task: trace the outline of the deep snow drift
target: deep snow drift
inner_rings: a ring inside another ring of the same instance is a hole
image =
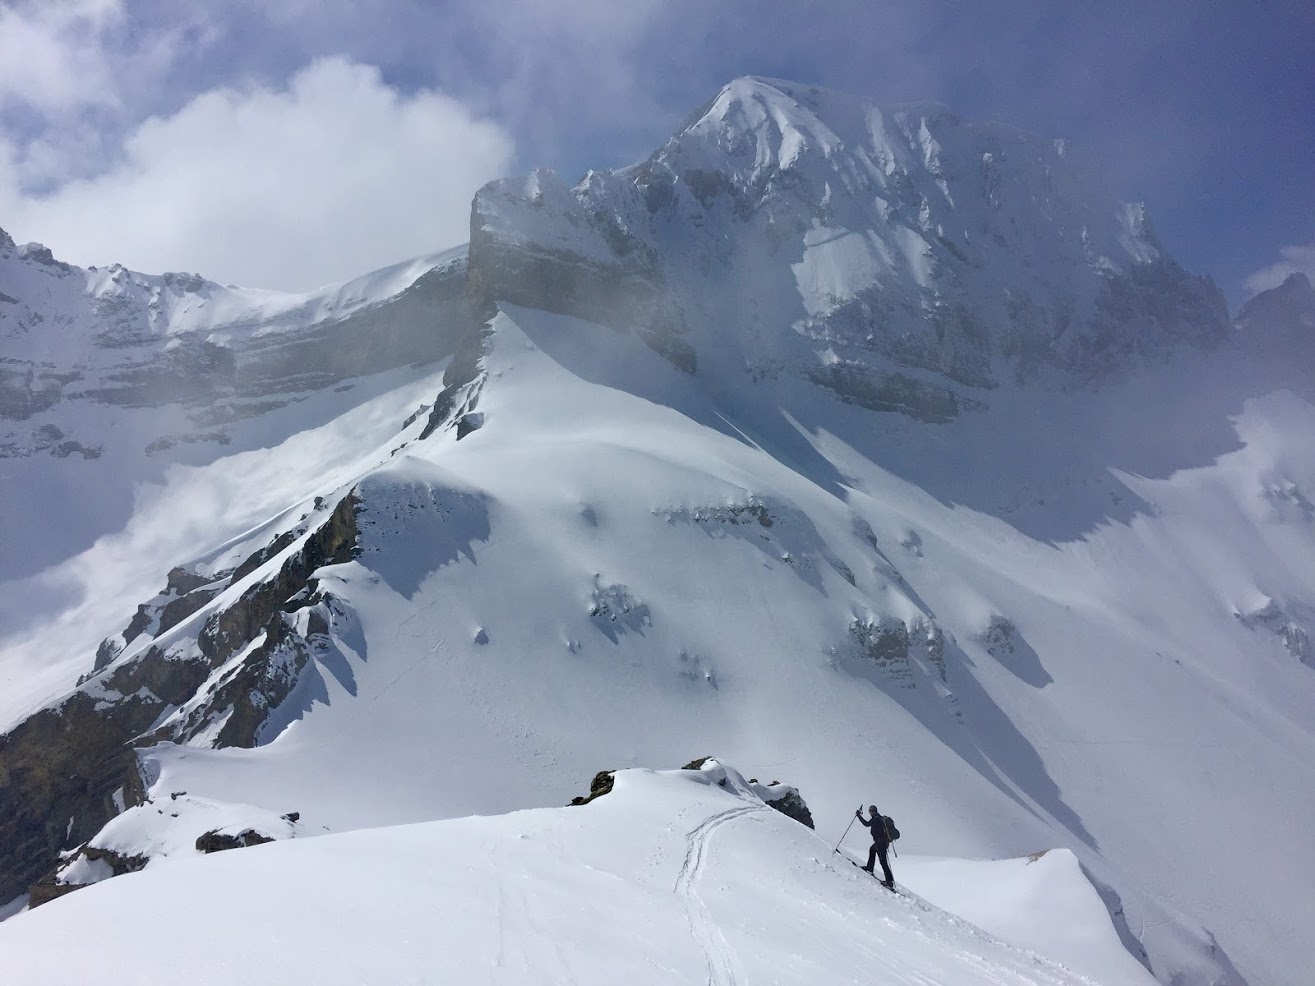
[[[613,792],[581,808],[558,808],[389,828],[253,848],[144,872],[91,888],[0,925],[0,949],[7,969],[57,982],[158,983],[183,975],[190,983],[623,983],[667,986],[672,983],[953,983],[957,986],[1076,986],[1092,982],[1128,986],[1154,982],[1123,950],[1103,913],[1093,913],[1086,949],[1059,963],[1043,951],[1047,943],[1073,953],[1063,915],[1023,909],[1014,917],[1036,940],[1025,945],[992,936],[905,891],[896,896],[831,852],[822,838],[763,804],[738,773],[713,761],[696,771],[620,771]],[[1067,899],[1101,906],[1080,878],[1064,887]]]

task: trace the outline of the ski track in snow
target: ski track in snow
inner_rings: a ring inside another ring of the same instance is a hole
[[[673,891],[684,900],[692,933],[706,957],[709,986],[735,986],[746,981],[737,957],[697,891],[697,885],[706,864],[708,847],[714,832],[724,824],[742,816],[762,810],[754,805],[745,805],[719,812],[707,818],[687,834],[685,857]]]

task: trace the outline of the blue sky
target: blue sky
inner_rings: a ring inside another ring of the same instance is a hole
[[[0,0],[0,224],[20,239],[39,238],[79,264],[120,261],[145,270],[195,269],[220,279],[299,289],[461,241],[471,192],[488,178],[549,164],[568,177],[644,157],[727,79],[753,72],[868,94],[883,104],[933,98],[972,118],[994,118],[1071,141],[1101,165],[1116,193],[1147,202],[1160,237],[1186,268],[1214,276],[1235,304],[1294,269],[1315,270],[1315,5],[1307,0],[1100,0],[1087,4],[958,0],[713,3],[690,0],[485,0],[348,2],[344,0],[243,0],[217,5],[188,0]]]

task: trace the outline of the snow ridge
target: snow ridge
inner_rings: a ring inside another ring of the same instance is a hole
[[[647,986],[677,982],[743,983],[755,981],[802,983],[867,981],[952,982],[966,986],[1076,986],[1093,981],[1025,947],[996,938],[917,898],[891,895],[848,865],[824,862],[825,848],[805,827],[764,807],[732,768],[717,766],[724,788],[702,771],[620,771],[613,792],[583,808],[550,808],[274,843],[146,870],[91,887],[0,925],[0,945],[14,968],[50,967],[51,948],[60,943],[55,974],[71,981],[156,982],[184,962],[196,983],[279,983],[301,978],[326,983],[496,980],[507,984],[538,984],[548,976],[575,982],[624,982]],[[220,962],[201,961],[218,941],[247,941]],[[71,920],[85,931],[70,940],[63,930]],[[679,819],[697,820],[689,832],[672,824]],[[103,957],[111,947],[119,960],[107,967]],[[142,936],[142,924],[165,933]],[[278,935],[254,933],[274,925]]]

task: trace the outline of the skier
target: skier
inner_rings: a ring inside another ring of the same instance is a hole
[[[875,805],[869,805],[870,819],[863,818],[861,808],[856,810],[855,817],[865,826],[870,829],[873,842],[866,865],[861,868],[874,875],[874,862],[879,859],[883,870],[884,878],[880,883],[889,889],[893,889],[893,876],[888,862],[887,855],[891,840],[891,834],[888,829],[886,819],[878,811]]]

